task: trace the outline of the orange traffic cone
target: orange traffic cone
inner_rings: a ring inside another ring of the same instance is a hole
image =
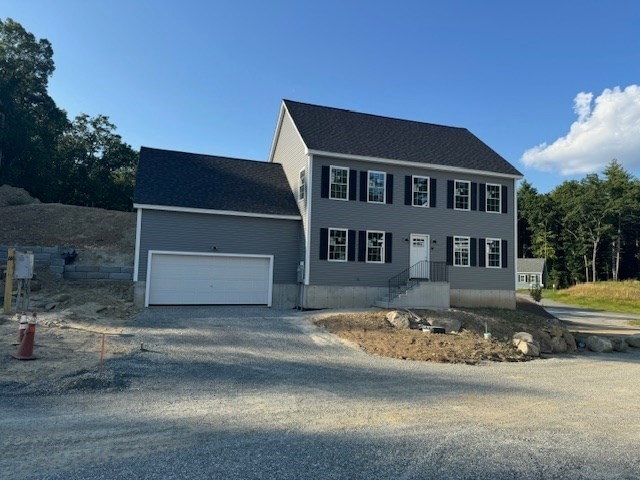
[[[36,328],[36,316],[35,311],[33,317],[29,320],[28,327],[23,337],[17,352],[13,357],[20,360],[32,360],[37,358],[33,354],[34,341]]]
[[[25,313],[23,311],[20,316],[19,323],[18,342],[13,344],[13,345],[17,346],[21,344],[22,341],[28,326],[28,321]]]

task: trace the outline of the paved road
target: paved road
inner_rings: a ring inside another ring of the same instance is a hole
[[[564,304],[546,299],[543,299],[540,304],[550,313],[565,323],[570,330],[580,332],[586,333],[610,335],[627,335],[640,333],[640,326],[629,325],[629,320],[639,320],[640,316],[636,315],[599,311],[582,308]]]
[[[167,309],[146,311],[122,342],[144,343],[145,350],[131,357],[109,359],[102,376],[87,372],[61,379],[56,386],[32,381],[33,386],[0,384],[0,479],[157,479],[176,478],[249,479],[555,479],[637,479],[640,471],[640,410],[640,352],[614,355],[590,354],[516,364],[444,365],[377,358],[346,345],[312,325],[308,314],[261,309]]]

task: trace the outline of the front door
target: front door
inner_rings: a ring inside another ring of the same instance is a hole
[[[412,278],[420,278],[429,279],[429,242],[429,235],[423,234],[410,234],[410,265],[411,269],[410,276]]]

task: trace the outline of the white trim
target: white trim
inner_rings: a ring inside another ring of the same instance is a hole
[[[386,251],[385,253],[386,243],[386,232],[382,231],[370,230],[366,230],[365,245],[365,263],[380,264],[385,264],[385,258]],[[368,237],[369,233],[378,233],[382,234],[382,245],[380,251],[381,261],[370,261],[368,258],[368,250],[369,246]]]
[[[514,291],[517,284],[518,244],[518,222],[517,211],[518,207],[517,196],[517,182],[514,178],[512,188],[512,193],[514,201],[513,204],[513,227],[514,233],[512,251],[513,252],[512,261],[514,276]]]
[[[328,189],[329,187],[328,197],[330,200],[349,201],[350,193],[349,189],[350,185],[350,176],[351,170],[349,167],[334,165],[330,165],[329,178],[329,182]],[[347,170],[346,185],[346,198],[336,198],[331,196],[332,176],[332,170],[334,169]]]
[[[332,227],[328,227],[327,238],[327,261],[332,262],[345,263],[348,261],[349,245],[349,229]],[[330,251],[331,243],[330,245],[331,235],[331,230],[336,231],[341,231],[345,233],[345,253],[344,260],[336,259],[330,259]]]
[[[467,236],[455,235],[452,238],[452,267],[470,268],[471,264],[471,237]],[[456,238],[462,239],[466,239],[468,243],[468,265],[456,265],[456,259],[455,255],[456,251]]]
[[[422,168],[432,170],[461,173],[484,176],[506,178],[518,180],[523,178],[523,175],[507,174],[480,170],[468,169],[458,167],[434,164],[430,164],[403,160],[397,160],[374,157],[329,152],[309,149],[307,153],[310,154],[349,160],[363,161],[401,166],[408,166],[414,168]]]
[[[491,183],[487,182],[485,185],[485,199],[484,212],[492,214],[502,214],[502,185],[500,184]],[[489,198],[488,197],[488,187],[491,186],[498,187],[499,196],[498,211],[488,211],[487,207]]]
[[[285,116],[285,112],[288,117],[303,146],[304,146],[304,151],[306,155],[309,155],[309,150],[304,141],[292,117],[288,111],[285,104],[284,99],[281,103],[280,111],[278,120],[272,141],[269,156],[269,162],[273,164],[273,156],[274,158],[277,143]]]
[[[310,223],[312,205],[313,173],[313,158],[310,154],[307,158],[307,186],[306,217],[306,224],[303,225],[305,240],[305,268],[304,285],[309,285],[310,267],[310,263],[311,255],[310,250],[311,246]]]
[[[181,207],[159,205],[141,204],[134,204],[133,208],[186,213],[195,213],[215,215],[220,215],[246,217],[267,218],[289,220],[301,220],[301,215],[289,215],[267,214],[237,211],[225,210],[203,209],[199,208]]]
[[[141,235],[142,208],[138,208],[137,212],[136,229],[136,235],[134,255],[134,264],[133,281],[138,282],[139,262]]]
[[[267,306],[272,307],[273,285],[274,255],[248,254],[240,254],[218,253],[200,252],[178,251],[154,250],[148,250],[147,267],[147,279],[145,289],[145,299],[144,306],[149,308],[149,298],[152,275],[152,255],[173,255],[194,256],[217,257],[233,257],[256,258],[266,258],[270,260],[269,273],[268,300]]]
[[[411,206],[421,208],[430,208],[431,185],[429,176],[417,175],[412,175],[411,186]],[[414,181],[416,178],[425,179],[427,180],[428,189],[427,198],[427,205],[414,205],[414,195],[415,191],[414,189],[415,185]]]
[[[498,269],[502,268],[502,239],[498,238],[491,238],[487,237],[485,240],[485,268],[489,268]],[[493,266],[489,265],[489,255],[490,253],[488,247],[488,242],[497,241],[499,246],[499,255],[498,260],[499,266]]]
[[[386,204],[386,199],[387,177],[387,173],[383,171],[367,170],[367,188],[366,193],[367,199],[367,203],[378,204]],[[383,201],[374,201],[370,200],[370,177],[369,177],[371,173],[377,174],[381,174],[384,176],[383,189]]]
[[[453,192],[453,209],[459,211],[471,211],[472,195],[471,181],[465,180],[454,179]],[[456,205],[457,188],[456,185],[458,183],[464,183],[468,184],[468,192],[467,196],[468,202],[468,208],[458,208]]]

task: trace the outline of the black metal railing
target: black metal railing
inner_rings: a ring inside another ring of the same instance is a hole
[[[394,298],[410,289],[422,281],[444,282],[448,282],[448,271],[446,262],[434,262],[423,260],[411,266],[388,280],[389,287],[388,298],[388,304]]]

